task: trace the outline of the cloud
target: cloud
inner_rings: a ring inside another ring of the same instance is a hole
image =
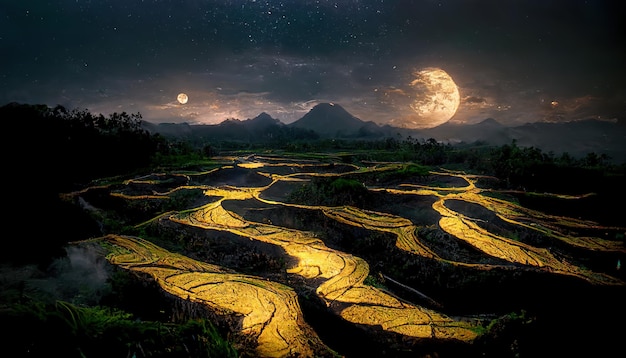
[[[410,3],[349,1],[341,4],[331,1],[251,2],[234,6],[234,2],[191,3],[173,10],[168,3],[114,5],[106,1],[99,4],[69,1],[51,4],[12,4],[2,25],[1,50],[12,55],[0,58],[0,100],[86,108],[99,113],[141,112],[146,120],[157,122],[193,122],[216,123],[232,116],[244,120],[265,112],[287,123],[302,117],[311,103],[337,102],[357,117],[383,124],[408,116],[408,85],[415,71],[427,67],[443,68],[459,86],[462,102],[452,121],[470,123],[493,117],[508,125],[540,120],[565,120],[592,116],[607,117],[624,116],[625,109],[623,36],[615,31],[624,28],[614,4],[518,4],[513,11],[499,3],[435,2]],[[175,104],[175,96],[182,91],[191,96],[185,107]],[[556,112],[543,104],[555,100],[562,104]]]

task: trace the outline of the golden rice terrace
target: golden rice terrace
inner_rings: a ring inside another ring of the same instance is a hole
[[[582,332],[595,330],[593,313],[623,297],[625,283],[621,263],[626,254],[624,239],[625,227],[608,227],[582,218],[566,217],[522,206],[517,199],[529,193],[492,190],[494,178],[442,170],[423,176],[392,176],[403,166],[397,163],[345,164],[326,159],[304,160],[269,155],[224,158],[209,170],[162,172],[116,182],[104,182],[66,196],[104,222],[111,218],[123,222],[118,231],[90,240],[106,248],[109,263],[156,283],[163,292],[203,308],[226,323],[242,356],[274,357],[353,356],[367,353],[392,356],[479,355],[495,344],[524,346],[527,333],[565,335],[571,322],[580,322],[576,337],[586,337]],[[561,202],[585,200],[587,193],[568,197],[555,193],[531,193]],[[587,307],[579,305],[583,297],[591,297]],[[512,323],[510,317],[518,315],[525,317]],[[178,250],[164,249],[164,242]],[[545,316],[558,311],[556,318]]]

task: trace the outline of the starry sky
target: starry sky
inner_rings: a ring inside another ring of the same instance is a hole
[[[410,100],[425,95],[423,88],[411,86],[417,71],[433,67],[445,71],[459,88],[460,104],[450,122],[475,123],[491,117],[509,126],[538,121],[565,121],[592,118],[612,120],[626,116],[626,73],[625,28],[626,2],[619,0],[526,0],[418,0],[281,0],[56,0],[0,1],[0,105],[16,102],[85,109],[106,115],[115,112],[139,113],[149,122],[218,123],[228,118],[247,119],[265,112],[285,123],[292,123],[320,102],[335,102],[360,119],[383,124],[403,125],[402,119],[412,114]],[[178,93],[186,93],[190,100],[184,105],[176,101]]]

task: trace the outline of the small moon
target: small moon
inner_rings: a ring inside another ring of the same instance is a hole
[[[412,123],[406,125],[416,127],[434,127],[442,124],[448,121],[455,115],[460,103],[460,94],[457,86],[449,74],[439,68],[432,67],[423,69],[414,73],[415,79],[410,83],[415,97],[410,106],[418,118],[413,117]]]
[[[180,104],[186,104],[188,102],[188,98],[187,94],[183,93],[179,93],[181,94],[178,94],[177,99]]]

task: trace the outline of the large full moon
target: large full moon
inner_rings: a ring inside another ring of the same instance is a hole
[[[183,93],[179,93],[181,94],[178,94],[177,99],[180,104],[186,104],[188,102],[188,98],[187,94]]]
[[[460,101],[460,96],[458,88],[450,75],[440,68],[425,68],[414,73],[415,78],[410,82],[412,100],[409,107],[416,113],[409,117],[404,125],[408,127],[419,128],[424,128],[435,127],[444,123],[451,119],[457,111]]]

